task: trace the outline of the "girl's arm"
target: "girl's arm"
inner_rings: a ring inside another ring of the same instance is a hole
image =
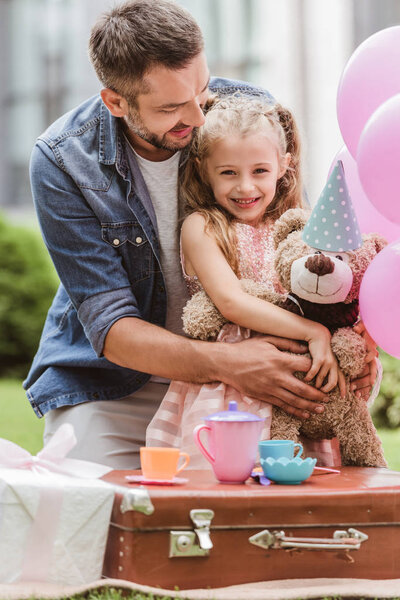
[[[263,333],[307,342],[313,359],[312,366],[306,377],[309,382],[316,375],[316,386],[328,393],[338,382],[343,393],[344,378],[338,368],[337,362],[331,350],[329,330],[320,324],[296,315],[270,303],[252,296],[244,292],[237,277],[226,260],[212,233],[205,231],[205,221],[203,216],[198,213],[193,213],[185,221],[182,228],[182,249],[185,261],[186,272],[190,275],[196,275],[206,292],[224,317],[235,324]],[[326,376],[328,379],[326,385],[321,387]]]

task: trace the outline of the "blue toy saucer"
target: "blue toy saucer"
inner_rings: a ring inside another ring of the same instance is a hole
[[[289,460],[287,457],[281,457],[276,459],[269,457],[265,459],[260,458],[260,462],[264,472],[264,475],[269,479],[277,483],[291,485],[299,484],[308,478],[312,473],[317,459],[311,458],[301,459],[299,456]]]

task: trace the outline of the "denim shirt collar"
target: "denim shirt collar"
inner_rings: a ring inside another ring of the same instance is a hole
[[[124,146],[123,158],[126,160],[130,170],[134,189],[137,195],[141,200],[142,204],[147,212],[149,216],[157,237],[158,235],[158,229],[156,216],[150,195],[146,185],[141,171],[135,155],[133,149],[129,147],[129,143],[126,136],[121,136]]]
[[[99,162],[106,165],[111,165],[116,163],[117,157],[117,149],[118,145],[117,141],[118,135],[118,118],[113,116],[103,102],[101,102],[100,110],[99,147]]]

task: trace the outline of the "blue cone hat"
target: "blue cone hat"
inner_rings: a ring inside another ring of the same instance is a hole
[[[319,250],[330,252],[344,252],[357,249],[363,244],[359,226],[346,183],[342,161],[338,161],[335,166],[319,198],[303,231],[302,239],[310,246]]]

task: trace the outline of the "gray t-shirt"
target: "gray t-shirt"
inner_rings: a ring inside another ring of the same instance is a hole
[[[174,333],[182,335],[182,310],[189,297],[182,273],[180,261],[178,221],[179,212],[178,189],[178,173],[180,157],[180,152],[177,152],[167,160],[159,162],[150,161],[138,155],[128,141],[128,150],[133,152],[147,187],[153,206],[156,217],[161,253],[161,265],[165,280],[167,296],[167,304],[166,329]],[[162,380],[158,377],[157,382]]]

